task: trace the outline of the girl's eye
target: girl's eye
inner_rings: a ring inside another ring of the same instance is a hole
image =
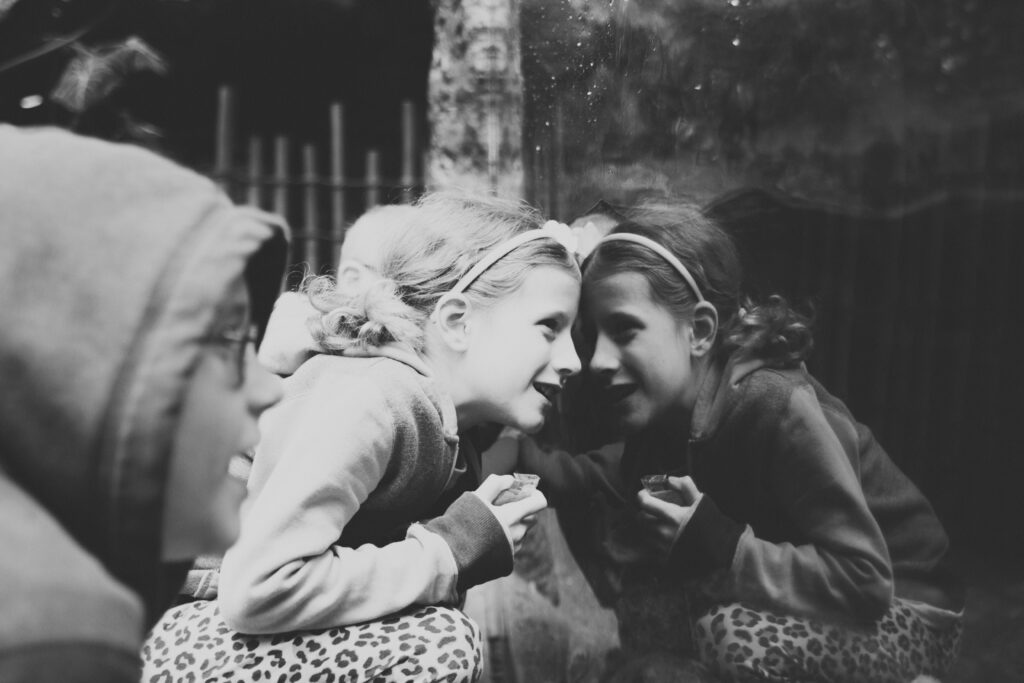
[[[635,326],[621,326],[610,330],[609,331],[608,335],[616,344],[623,345],[628,343],[634,339],[638,330]]]
[[[552,338],[558,335],[562,329],[561,323],[557,320],[552,318],[543,320],[538,323],[544,330],[544,335]]]
[[[257,335],[256,325],[246,324],[247,325],[222,330],[212,334],[207,340],[210,345],[219,350],[229,362],[232,367],[233,379],[233,384],[239,386],[244,384],[248,349],[254,346]]]

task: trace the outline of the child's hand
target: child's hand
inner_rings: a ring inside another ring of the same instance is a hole
[[[686,527],[703,495],[697,488],[691,477],[667,477],[667,484],[681,495],[686,504],[680,505],[660,499],[644,488],[638,494],[639,504],[650,520],[650,528],[653,543],[660,552],[667,555],[678,537]]]
[[[535,514],[547,507],[547,500],[541,492],[535,489],[525,498],[500,505],[494,505],[495,499],[505,490],[511,488],[515,480],[512,475],[492,475],[486,478],[474,493],[486,504],[502,526],[513,547],[514,553],[518,551],[524,537],[536,520]]]

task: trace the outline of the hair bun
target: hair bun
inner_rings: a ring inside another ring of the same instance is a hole
[[[354,347],[380,346],[392,342],[398,342],[418,347],[423,333],[420,322],[422,315],[402,300],[396,282],[387,278],[379,278],[353,292],[342,294],[334,287],[331,278],[317,278],[306,287],[312,302],[321,313],[319,320],[314,320],[311,330],[314,338],[323,350],[330,352],[341,352]]]

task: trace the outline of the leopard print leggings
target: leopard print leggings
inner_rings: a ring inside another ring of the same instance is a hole
[[[962,620],[952,615],[947,628],[939,629],[932,626],[908,603],[897,598],[888,612],[878,621],[864,627],[843,627],[805,618],[778,615],[737,604],[719,605],[696,620],[693,629],[694,646],[701,662],[723,680],[741,682],[792,682],[851,683],[867,681],[874,683],[905,683],[922,674],[938,677],[946,673],[956,658],[962,632]]]
[[[346,683],[359,681],[388,682],[456,683],[477,681],[482,671],[482,648],[479,628],[459,610],[436,606],[416,607],[376,621],[338,628],[264,636],[243,635],[231,630],[223,621],[215,600],[199,600],[170,609],[152,629],[142,650],[143,683],[202,683],[226,681]]]

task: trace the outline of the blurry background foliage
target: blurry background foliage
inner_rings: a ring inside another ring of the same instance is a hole
[[[958,131],[993,124],[984,182],[1009,184],[1021,180],[1021,115],[1024,110],[1024,4],[1016,0],[638,0],[608,2],[522,0],[523,65],[528,88],[530,123],[527,128],[534,152],[552,143],[544,135],[561,116],[564,169],[572,177],[570,206],[592,193],[626,193],[659,184],[668,189],[712,193],[745,183],[773,186],[791,194],[842,203],[884,205],[950,182],[967,181],[974,171],[944,151]],[[642,168],[625,168],[639,159],[647,160]],[[612,183],[601,180],[616,166]],[[699,175],[692,172],[695,163],[706,167]]]

